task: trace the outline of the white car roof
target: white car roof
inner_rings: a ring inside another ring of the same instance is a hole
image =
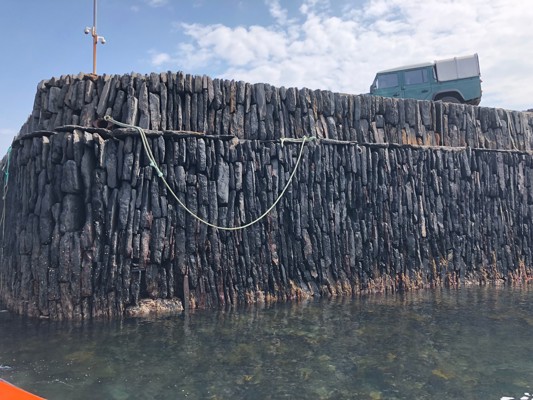
[[[416,64],[400,67],[379,71],[378,74],[385,73],[394,72],[404,70],[419,68],[432,66],[435,64],[431,63],[419,63],[421,64]]]

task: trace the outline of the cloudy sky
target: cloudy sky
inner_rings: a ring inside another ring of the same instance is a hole
[[[478,53],[481,65],[483,94],[481,106],[521,110],[533,108],[533,49],[532,40],[533,8],[529,1],[518,0],[196,0],[98,0],[98,33],[106,38],[107,44],[98,48],[98,73],[117,74],[136,72],[180,71],[251,82],[266,82],[278,86],[294,86],[354,93],[367,93],[376,71],[413,63],[428,62],[437,59]],[[93,70],[91,37],[83,34],[84,28],[93,24],[93,0],[0,0],[0,27],[3,31],[0,46],[2,57],[0,80],[0,158],[31,111],[37,83],[43,79]]]

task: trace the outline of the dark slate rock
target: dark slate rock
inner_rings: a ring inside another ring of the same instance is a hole
[[[338,137],[335,120],[334,119],[333,117],[329,117],[326,119],[327,125],[327,136],[325,137],[332,139],[337,139]]]
[[[51,150],[50,159],[52,163],[56,164],[62,162],[64,155],[64,149],[66,146],[66,137],[65,133],[59,133],[51,137]],[[22,164],[25,161],[21,160]]]
[[[84,252],[82,260],[80,270],[80,295],[83,297],[90,297],[93,293],[92,277],[93,265],[93,254],[90,252]]]
[[[217,190],[218,200],[219,204],[224,205],[228,204],[229,196],[229,167],[227,163],[220,161],[217,166]]]
[[[161,80],[161,76],[160,75],[155,73],[151,73],[149,77],[149,92],[154,93],[159,93]]]
[[[190,112],[190,130],[197,132],[198,130],[198,95],[197,93],[193,93],[190,99],[190,107],[191,105]]]
[[[76,100],[74,109],[79,111],[83,108],[86,103],[85,98],[85,97],[86,91],[85,93],[86,83],[88,84],[86,85],[92,85],[92,81],[88,80],[89,81],[81,80],[76,83],[77,87],[76,94]],[[92,103],[95,99],[91,97],[88,97],[88,99],[87,103]],[[92,95],[92,88],[90,92]]]
[[[322,91],[320,92],[322,101],[321,106],[324,116],[329,117],[333,116],[335,112],[335,98],[333,93],[331,92]]]
[[[160,98],[158,95],[151,93],[149,95],[149,106],[150,114],[151,130],[161,130],[161,115],[160,108],[161,110]]]
[[[65,105],[71,109],[74,109],[76,105],[77,91],[77,81],[66,85],[67,89],[64,100]]]
[[[416,126],[416,117],[417,101],[412,99],[407,99],[404,101],[405,107],[405,120],[407,124],[412,127]]]
[[[124,155],[122,171],[122,174],[120,178],[124,181],[131,181],[132,179],[133,172],[134,168],[134,164],[135,158],[133,153],[130,152],[125,154]]]
[[[76,194],[81,192],[82,188],[82,181],[79,168],[74,160],[67,160],[63,166],[63,170],[61,184],[61,190],[65,193],[69,193]]]
[[[150,204],[151,208],[154,218],[160,218],[162,217],[162,213],[160,200],[159,185],[159,181],[156,179],[151,182],[150,189]]]
[[[245,123],[245,132],[248,138],[252,139],[257,139],[259,136],[259,121],[257,109],[257,105],[253,103],[250,107],[250,112],[246,115],[250,117]]]
[[[85,146],[84,142],[85,136],[84,132],[77,129],[75,129],[71,135],[72,141],[73,158],[77,165],[80,166],[82,158],[85,151]]]
[[[420,113],[422,121],[425,127],[430,128],[431,128],[433,120],[432,111],[432,103],[429,101],[420,101],[419,104]]]
[[[96,113],[98,118],[102,118],[105,114],[107,107],[112,81],[108,75],[101,94],[100,95],[96,110]]]
[[[97,97],[94,97],[92,102],[83,106],[80,116],[80,125],[85,126],[91,126],[93,121],[96,120],[96,107],[98,99]]]
[[[118,90],[120,89],[119,77],[118,75],[114,75],[111,79],[111,83],[108,101],[108,103],[111,107],[114,104]]]
[[[259,83],[254,85],[255,89],[255,100],[257,107],[257,112],[259,121],[264,121],[264,120],[266,116],[266,104],[265,85],[261,83]]]
[[[87,203],[86,208],[86,220],[84,225],[82,228],[80,236],[80,245],[83,251],[91,251],[94,249],[95,231],[93,215],[92,210],[92,205]]]
[[[60,298],[59,281],[59,270],[56,268],[50,268],[48,271],[48,285],[47,292],[48,300],[51,301],[59,300]]]
[[[87,80],[86,82],[85,80],[84,95],[84,99],[85,103],[91,103],[93,100],[95,93],[95,86],[93,81],[91,80]]]
[[[71,232],[78,231],[83,225],[85,221],[85,206],[81,196],[73,194],[66,194],[62,201],[61,212],[59,218],[59,227],[61,232]]]
[[[167,129],[167,121],[168,117],[167,114],[168,102],[168,98],[167,87],[163,84],[165,83],[160,83],[160,89],[159,87],[160,97],[161,120],[160,129],[163,130],[163,131]]]
[[[189,93],[185,93],[184,98],[182,121],[183,127],[184,130],[189,131],[192,129],[191,126],[191,117],[192,111],[191,96]]]
[[[157,264],[162,264],[162,259],[163,251],[165,244],[169,242],[166,237],[165,224],[165,219],[161,218],[156,218],[153,223],[152,234],[150,240],[150,245],[151,253],[150,251],[151,261]]]
[[[193,90],[193,86],[194,84],[193,79],[194,81],[194,76],[190,74],[185,74],[184,79],[184,86],[183,90],[187,93],[188,93],[192,94]]]
[[[303,88],[299,90],[298,94],[299,100],[299,104],[301,108],[302,112],[303,115],[307,115],[309,111],[308,108],[312,104],[311,99],[312,92],[310,92],[310,90],[306,88]]]
[[[202,172],[206,170],[207,165],[206,144],[204,140],[200,139],[197,142],[197,153],[196,160],[197,158],[196,165],[197,171]]]
[[[48,102],[47,106],[48,111],[52,113],[56,113],[59,112],[59,108],[62,108],[63,104],[62,105],[61,92],[61,88],[57,87],[52,87],[49,89],[48,98]]]
[[[138,99],[139,101],[138,105],[139,109],[139,119],[138,126],[144,129],[150,129],[150,119],[149,100],[149,96],[147,86],[145,80],[141,85]]]
[[[131,187],[127,182],[123,182],[120,188],[118,195],[118,210],[117,229],[122,230],[126,230],[129,214],[129,210],[132,193]]]
[[[185,170],[183,166],[177,166],[175,170],[176,182],[175,182],[177,190],[180,192],[185,192],[186,188],[186,175]]]
[[[213,82],[213,96],[212,105],[215,110],[218,110],[222,108],[225,103],[224,99],[223,88],[223,84],[221,80],[219,79],[214,79]]]
[[[128,94],[127,99],[122,108],[123,122],[127,124],[131,124],[135,125],[137,124],[138,104],[138,99],[132,95]]]
[[[385,113],[384,118],[387,123],[388,124],[397,125],[399,121],[399,114],[398,101],[394,99],[390,98],[386,98],[388,99],[385,99]],[[382,126],[377,126],[380,127],[384,127]],[[377,117],[376,120],[377,122]]]
[[[51,210],[53,202],[53,196],[50,184],[47,184],[44,188],[42,195],[39,226],[39,236],[41,244],[49,244],[51,240],[51,236],[54,228],[54,223]]]
[[[288,88],[286,94],[286,98],[285,102],[288,110],[290,112],[295,112],[297,107],[297,93],[296,88]]]
[[[199,75],[192,77],[192,89],[194,93],[201,93],[203,89],[203,80],[204,82],[203,76],[197,76]]]

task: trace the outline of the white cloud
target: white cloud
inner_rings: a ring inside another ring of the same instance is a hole
[[[303,0],[299,10],[303,14],[307,14],[311,12],[314,13],[328,13],[330,10],[330,0]]]
[[[153,52],[151,55],[151,64],[157,67],[161,66],[161,65],[169,62],[172,60],[170,55],[167,53],[159,53]]]
[[[210,67],[218,71],[217,76],[253,82],[266,82],[276,85],[318,88],[353,93],[367,92],[376,71],[406,64],[431,61],[436,59],[478,53],[480,58],[484,95],[482,105],[522,109],[532,107],[530,86],[533,58],[527,56],[530,52],[530,26],[533,19],[533,8],[521,0],[388,0],[363,0],[357,7],[347,1],[341,12],[333,13],[333,0],[303,0],[296,15],[290,15],[279,0],[267,0],[266,4],[274,24],[232,27],[224,25],[182,24],[178,26],[190,40],[178,45],[178,53],[171,56],[167,53],[154,54],[152,60],[155,65],[179,62],[180,67],[193,72]]]
[[[286,24],[288,20],[287,15],[288,17],[288,13],[287,10],[282,8],[279,2],[279,0],[267,0],[266,2],[269,8],[269,11],[271,15],[279,24],[284,25]]]
[[[180,52],[185,65],[194,69],[210,61],[221,61],[230,65],[237,66],[254,65],[268,60],[273,62],[286,56],[287,45],[283,34],[261,26],[241,27],[232,28],[222,25],[214,25],[206,26],[198,24],[181,24],[182,28],[187,35],[194,39],[196,45],[192,46],[188,43],[180,45]]]
[[[149,6],[154,7],[160,7],[166,5],[168,2],[168,0],[146,0],[146,2]]]

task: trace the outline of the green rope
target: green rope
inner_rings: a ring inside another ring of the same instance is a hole
[[[109,116],[107,114],[104,119],[118,126],[126,128],[133,128],[139,132],[144,149],[150,162],[150,166],[155,169],[155,171],[174,198],[179,204],[183,208],[192,216],[199,221],[208,226],[216,229],[228,231],[235,231],[247,228],[257,223],[267,216],[276,206],[283,197],[289,187],[302,159],[304,149],[306,142],[316,140],[316,138],[305,136],[300,139],[284,139],[281,141],[282,145],[286,142],[297,143],[301,143],[299,154],[293,170],[289,177],[288,181],[279,195],[272,205],[261,215],[252,221],[243,225],[235,227],[224,227],[213,224],[203,219],[192,211],[182,202],[164,177],[162,172],[157,163],[152,151],[146,134],[144,130],[137,126],[123,123],[115,120]]]
[[[2,214],[0,219],[2,224],[2,239],[4,239],[5,227],[6,204],[6,200],[8,189],[9,174],[10,160],[11,155],[12,147],[10,146],[7,151],[7,160],[6,164],[1,168],[4,172],[4,176],[3,195],[2,199],[3,201],[3,205]]]

